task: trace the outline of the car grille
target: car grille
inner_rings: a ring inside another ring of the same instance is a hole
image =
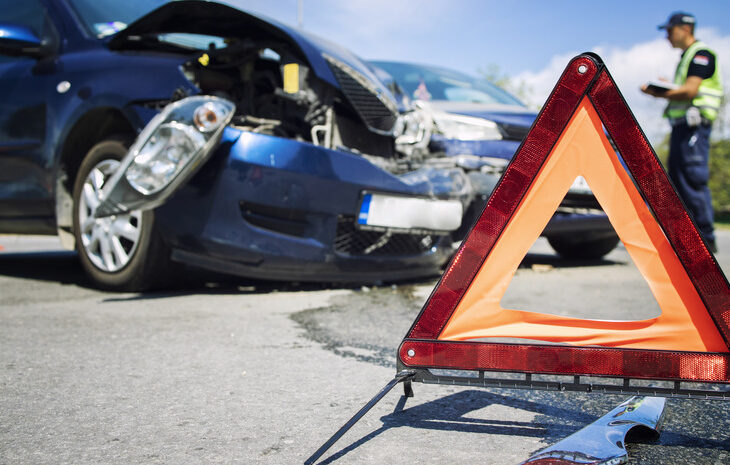
[[[405,256],[420,255],[430,250],[439,241],[440,236],[425,234],[414,234],[405,232],[379,231],[361,230],[356,227],[353,216],[339,216],[334,246],[335,251],[341,254],[356,256]]]
[[[505,139],[510,140],[522,141],[526,137],[529,132],[530,128],[529,126],[514,125],[512,124],[500,123],[499,127]]]
[[[393,103],[387,101],[382,97],[378,95],[377,91],[364,76],[345,64],[329,56],[325,56],[332,70],[346,97],[358,114],[370,128],[383,133],[389,133],[395,125],[397,117],[397,109]]]

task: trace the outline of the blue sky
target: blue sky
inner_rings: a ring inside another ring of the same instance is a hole
[[[603,57],[640,122],[651,139],[659,138],[666,129],[656,115],[661,112],[662,103],[637,92],[641,82],[663,75],[671,78],[678,56],[655,26],[665,21],[671,11],[686,9],[698,18],[697,36],[716,48],[724,65],[726,82],[730,91],[730,1],[713,0],[692,2],[623,0],[582,2],[575,1],[407,0],[303,0],[303,29],[343,45],[366,59],[390,59],[440,65],[474,74],[492,64],[497,64],[502,72],[527,85],[531,92],[528,104],[541,105],[570,57],[584,51],[596,51]],[[291,25],[297,25],[297,0],[226,0],[246,10],[257,12]]]

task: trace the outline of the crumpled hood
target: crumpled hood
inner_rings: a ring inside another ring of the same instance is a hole
[[[494,121],[498,124],[526,128],[530,128],[537,116],[538,112],[524,107],[511,105],[489,104],[466,102],[438,101],[429,101],[428,103],[432,108],[446,112],[462,115],[482,118]]]
[[[234,7],[209,1],[191,0],[169,2],[140,18],[110,38],[108,44],[111,49],[122,50],[135,44],[135,36],[143,36],[147,34],[184,33],[266,40],[275,39],[292,43],[297,46],[317,77],[338,88],[341,87],[322,54],[326,54],[339,60],[365,76],[377,90],[395,102],[396,100],[385,86],[375,75],[372,68],[351,52],[329,41],[291,27],[260,15],[247,13]]]

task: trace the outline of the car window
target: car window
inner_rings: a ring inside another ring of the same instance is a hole
[[[48,35],[48,29],[51,27],[44,7],[39,0],[25,0],[21,1],[15,0],[0,0],[0,23],[19,25],[25,26],[29,28],[40,38]],[[0,63],[28,59],[24,57],[15,57],[0,55]]]
[[[22,25],[28,27],[35,32],[37,36],[42,37],[44,31],[45,9],[39,0],[25,0],[21,1],[15,0],[0,0],[0,22],[4,23]]]
[[[482,103],[492,103],[525,106],[518,99],[502,89],[484,79],[477,79],[463,73],[449,69],[430,66],[416,65],[406,63],[374,61],[373,64],[389,73],[411,98],[426,100],[439,100]]]
[[[169,0],[67,0],[74,10],[88,32],[91,36],[100,38],[114,34],[124,29],[131,23],[148,13],[164,4],[169,3]]]
[[[68,0],[89,35],[100,38],[112,35],[127,28],[127,26],[147,14],[165,4],[171,0]],[[222,48],[226,46],[224,38],[220,37],[199,34],[185,33],[165,33],[157,35],[158,40],[176,45],[185,48],[203,50],[211,48]]]

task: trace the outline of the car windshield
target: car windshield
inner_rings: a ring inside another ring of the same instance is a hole
[[[441,100],[459,102],[469,102],[495,104],[502,104],[524,106],[522,102],[507,92],[486,80],[475,78],[460,72],[444,68],[395,62],[373,61],[372,64],[388,72],[411,98],[423,100]]]
[[[148,13],[172,0],[127,0],[123,1],[97,0],[68,0],[78,15],[88,32],[93,36],[100,38],[112,35],[123,30],[130,24]],[[224,38],[205,35],[185,33],[156,34],[157,40],[174,44],[181,47],[191,49],[209,49],[212,44],[216,48],[225,47]]]
[[[124,29],[131,23],[153,10],[170,1],[168,0],[127,0],[123,1],[111,0],[68,0],[89,33],[99,38],[111,35]]]

